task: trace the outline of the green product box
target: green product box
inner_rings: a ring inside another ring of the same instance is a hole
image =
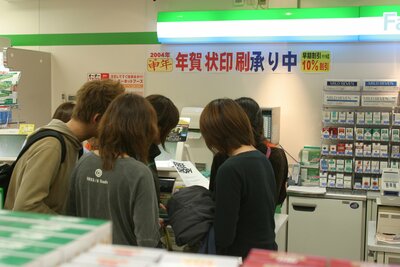
[[[319,186],[319,169],[317,168],[301,168],[301,185],[308,186]]]
[[[364,140],[369,141],[373,140],[372,139],[372,129],[370,128],[364,128]]]

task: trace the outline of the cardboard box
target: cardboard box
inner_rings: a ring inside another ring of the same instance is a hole
[[[338,123],[339,118],[339,114],[338,111],[332,111],[331,114],[330,119],[332,123]]]
[[[361,160],[356,160],[355,163],[355,172],[358,173],[362,173],[363,171],[363,161]]]
[[[380,143],[372,143],[372,152],[371,156],[374,157],[380,157],[380,153],[381,147]]]
[[[370,157],[372,153],[372,148],[371,144],[368,144],[364,143],[363,150],[363,155],[366,157]]]
[[[333,145],[330,145],[329,154],[332,155],[336,155],[337,153],[337,147],[334,143]]]
[[[337,155],[345,155],[345,144],[343,143],[338,143],[337,146]]]
[[[353,154],[353,144],[349,143],[347,144],[345,144],[345,155],[350,156],[354,155]]]
[[[373,140],[372,139],[372,129],[370,128],[364,128],[364,140],[369,141]]]
[[[324,158],[321,158],[320,161],[320,167],[321,171],[328,171],[328,160]]]
[[[393,125],[400,125],[400,113],[393,113]]]
[[[381,131],[381,141],[389,141],[389,129],[385,128],[382,128]]]
[[[329,123],[331,120],[331,112],[329,111],[323,111],[322,117],[322,121],[325,123]]]
[[[336,171],[336,160],[334,159],[328,159],[328,171]]]
[[[345,162],[345,170],[343,170],[347,173],[352,173],[353,171],[353,160],[351,159],[346,159]]]
[[[345,140],[346,138],[346,128],[344,127],[338,127],[338,139]]]
[[[369,177],[365,177],[365,175],[362,179],[362,188],[365,189],[370,189],[371,185],[371,178]]]
[[[355,155],[358,156],[363,156],[364,154],[364,143],[362,142],[356,142],[355,145]]]
[[[345,160],[343,159],[337,159],[336,162],[336,168],[337,172],[344,172],[345,164]]]
[[[325,144],[324,143],[321,147],[321,154],[324,155],[328,155],[329,153],[329,145]]]
[[[371,162],[368,160],[364,160],[363,163],[363,173],[371,173]]]
[[[380,125],[381,123],[381,112],[373,112],[373,124]]]
[[[354,112],[347,112],[346,117],[346,123],[350,124],[354,124]]]
[[[356,128],[355,130],[356,140],[362,141],[363,139],[364,141],[364,128]]]
[[[365,113],[363,112],[356,112],[356,123],[361,125],[365,124]],[[399,118],[400,120],[400,117]]]
[[[384,125],[389,125],[390,123],[390,113],[388,112],[382,112],[381,115],[381,124]]]
[[[380,141],[381,139],[381,129],[377,129],[376,128],[372,129],[372,140],[375,141]]]
[[[354,139],[353,128],[346,128],[346,139],[348,140],[352,140]]]
[[[342,112],[342,111],[338,113],[338,122],[341,123],[346,123],[346,112]]]
[[[321,135],[323,139],[330,139],[330,127],[323,127],[322,130]]]
[[[372,173],[376,173],[376,174],[380,173],[380,166],[379,161],[371,161],[371,171]]]
[[[365,112],[365,124],[372,125],[373,123],[373,112]]]
[[[397,142],[399,142],[400,140],[400,129],[392,129],[392,141]]]

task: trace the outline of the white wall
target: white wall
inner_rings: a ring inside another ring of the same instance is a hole
[[[320,145],[322,89],[324,78],[395,78],[400,80],[400,45],[397,43],[371,44],[270,44],[248,45],[210,45],[198,46],[136,45],[31,47],[52,53],[52,76],[53,86],[52,104],[53,110],[61,101],[61,93],[72,94],[84,83],[88,72],[145,72],[145,95],[159,93],[170,97],[180,109],[185,106],[205,106],[210,100],[220,97],[236,98],[242,96],[254,97],[262,106],[281,106],[281,143],[291,154],[296,155],[304,145]],[[232,0],[158,0],[154,2],[150,0],[84,0],[0,0],[0,34],[75,33],[104,32],[127,32],[156,31],[156,17],[158,11],[233,9]],[[330,50],[332,55],[332,71],[326,74],[303,74],[298,69],[290,73],[236,74],[179,73],[146,73],[146,61],[150,51],[169,51],[173,52],[187,50],[212,51],[213,49],[230,51],[262,49],[262,51],[284,51],[291,50],[299,53],[305,50]],[[341,0],[330,1],[312,0],[301,0],[300,7],[367,5],[378,4],[372,0],[357,1]],[[270,0],[269,7],[291,7],[295,4],[293,0]],[[399,5],[400,1],[379,0],[379,5]]]

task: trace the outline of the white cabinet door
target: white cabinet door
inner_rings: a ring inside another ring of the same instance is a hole
[[[364,248],[365,210],[365,202],[363,201],[300,197],[290,196],[288,211],[289,216],[288,227],[288,251],[305,254],[347,259],[356,260],[363,260]]]

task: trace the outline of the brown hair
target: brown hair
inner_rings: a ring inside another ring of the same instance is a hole
[[[99,150],[103,163],[103,169],[108,170],[113,168],[116,159],[120,156],[125,153],[145,163],[148,158],[148,151],[150,146],[158,136],[157,121],[156,114],[151,104],[144,98],[136,94],[127,93],[119,96],[109,105],[100,122],[99,131]]]
[[[254,139],[250,122],[246,114],[240,106],[234,100],[225,98],[223,99],[217,99],[210,102],[204,109],[200,117],[200,129],[208,148],[213,151],[216,150],[224,154],[230,154],[233,150],[238,148],[242,145],[254,145]]]
[[[77,94],[77,98],[76,105],[73,111],[72,118],[80,121],[86,123],[90,123],[93,118],[96,114],[103,115],[108,106],[115,97],[125,91],[124,87],[122,86],[120,82],[111,80],[95,80],[87,82],[78,90]]]
[[[54,113],[52,118],[54,119],[58,119],[64,122],[64,123],[68,122],[71,118],[74,106],[75,106],[75,103],[71,102],[65,102],[58,106]]]
[[[173,128],[178,124],[179,120],[179,112],[177,108],[171,100],[165,96],[154,94],[155,95],[150,95],[145,98],[151,103],[157,114],[159,132],[160,134],[159,141],[165,149],[165,141],[168,135]]]

